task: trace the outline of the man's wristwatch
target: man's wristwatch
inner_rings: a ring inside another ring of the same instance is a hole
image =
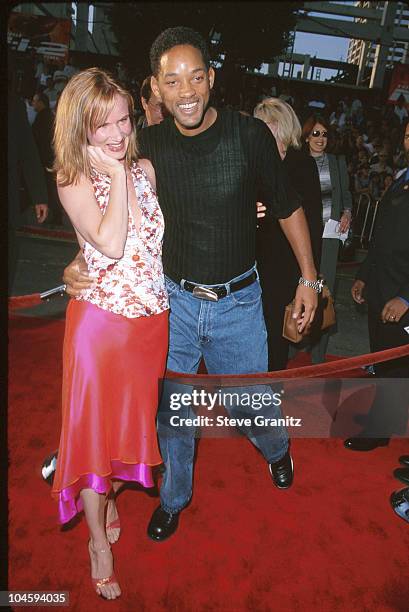
[[[323,279],[312,281],[306,279],[301,276],[299,279],[298,284],[301,285],[314,289],[318,294],[322,292],[322,290],[324,283]]]

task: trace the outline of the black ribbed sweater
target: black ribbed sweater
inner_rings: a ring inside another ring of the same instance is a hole
[[[177,128],[171,116],[160,124],[142,130],[139,135],[141,156],[149,159],[155,168],[158,199],[165,218],[165,231],[163,247],[163,263],[165,274],[177,283],[184,279],[204,284],[217,284],[224,283],[248,270],[255,262],[256,200],[264,202],[275,216],[281,218],[288,217],[300,204],[297,196],[289,187],[274,138],[263,122],[233,111],[219,110],[215,123],[204,132],[195,136],[183,136]]]

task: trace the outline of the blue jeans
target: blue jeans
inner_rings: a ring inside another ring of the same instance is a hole
[[[267,349],[267,335],[262,311],[261,288],[258,278],[250,285],[214,302],[195,297],[167,277],[166,282],[170,300],[170,336],[167,366],[172,371],[190,374],[196,372],[203,356],[209,374],[249,374],[267,371],[268,364]],[[174,381],[165,381],[158,413],[158,431],[161,453],[166,468],[160,492],[161,504],[165,511],[172,513],[179,512],[190,500],[192,493],[193,463],[195,446],[195,427],[178,428],[177,434],[169,436],[169,408],[170,394],[181,389],[181,384]],[[284,427],[276,427],[273,432],[255,437],[251,430],[244,432],[259,449],[269,464],[280,459],[288,450],[288,437]],[[178,416],[190,418],[195,416],[191,407],[185,406],[178,410]],[[269,416],[281,418],[280,408],[272,407]],[[233,416],[237,412],[235,406],[225,405],[226,410]],[[231,280],[231,282],[246,278],[255,268]],[[183,386],[182,392],[189,392],[189,388]]]

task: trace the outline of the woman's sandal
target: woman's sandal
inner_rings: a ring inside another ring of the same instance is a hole
[[[115,537],[112,531],[116,529],[121,530],[121,526],[119,516],[117,518],[110,522],[106,522],[106,532],[107,538],[109,543],[112,544],[118,541],[120,534],[120,532],[116,538]],[[115,503],[114,500],[107,499],[107,506],[111,501]]]
[[[91,580],[96,593],[105,599],[109,599],[103,595],[100,590],[100,587],[113,584],[119,584],[114,572],[113,571],[109,578],[93,578],[91,572]],[[108,553],[111,549],[109,545],[107,549],[100,549],[96,551],[91,544],[91,540],[89,540],[88,545],[90,556],[90,558],[92,553]]]

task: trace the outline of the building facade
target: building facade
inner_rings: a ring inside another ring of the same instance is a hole
[[[111,28],[109,14],[109,8],[114,3],[106,2],[74,2],[48,3],[32,3],[28,2],[13,6],[13,12],[40,17],[53,17],[59,19],[71,19],[71,31],[69,47],[69,51],[73,51],[85,53],[93,53],[107,55],[118,55],[116,44],[116,40]]]
[[[347,57],[347,62],[353,64],[360,65],[361,78],[362,80],[366,69],[372,69],[375,62],[377,42],[375,41],[371,42],[357,39],[351,39],[349,45]],[[386,61],[386,67],[391,68],[397,63],[409,63],[409,43],[397,40],[394,38],[389,48]],[[396,12],[394,22],[395,27],[409,28],[409,7],[407,3],[403,2],[396,2]],[[353,4],[363,8],[375,8],[383,10],[385,5],[384,1],[371,2],[365,1],[358,1]],[[368,19],[362,18],[357,18],[356,23],[366,23]]]

